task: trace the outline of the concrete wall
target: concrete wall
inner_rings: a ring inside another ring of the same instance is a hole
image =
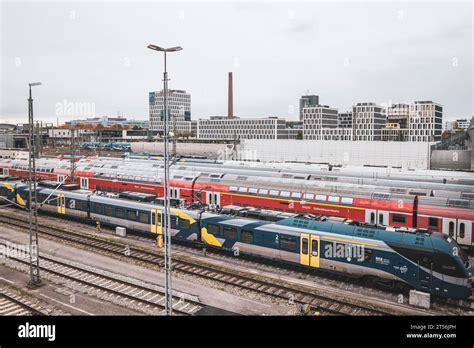
[[[241,140],[238,157],[244,159],[266,161],[294,161],[328,163],[336,165],[371,165],[397,167],[413,169],[429,169],[430,161],[430,142],[389,142],[381,141],[377,142],[355,141],[333,141],[299,140]]]
[[[204,156],[210,159],[217,159],[226,160],[231,159],[232,155],[231,149],[233,145],[209,143],[178,143],[176,145],[176,150],[177,154],[191,156]],[[145,152],[154,155],[163,155],[164,151],[163,142],[133,142],[131,145],[132,152],[136,152],[138,153]],[[170,153],[172,150],[172,145],[170,142]]]
[[[474,171],[474,151],[468,150],[433,150],[431,157],[431,169],[460,170]]]

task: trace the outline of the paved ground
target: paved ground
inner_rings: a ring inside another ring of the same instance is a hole
[[[99,255],[95,253],[75,248],[53,241],[42,239],[40,242],[40,252],[44,254],[55,256],[71,260],[76,262],[134,278],[160,286],[164,285],[164,274],[156,271],[147,269],[136,265],[130,264],[105,256]],[[282,315],[288,313],[289,308],[285,306],[271,305],[233,295],[220,290],[211,288],[185,280],[173,277],[173,287],[175,291],[183,292],[198,297],[201,302],[208,305],[228,311],[246,315]],[[28,243],[28,235],[23,232],[19,232],[9,227],[0,226],[0,231],[1,239],[16,243]],[[4,277],[11,280],[17,281],[16,275],[12,274],[10,278]],[[0,267],[2,270],[6,267]]]

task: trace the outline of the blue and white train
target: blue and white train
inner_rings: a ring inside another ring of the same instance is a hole
[[[405,285],[410,288],[430,293],[437,296],[461,299],[473,298],[473,269],[467,257],[455,240],[444,234],[410,230],[398,230],[388,227],[363,224],[343,220],[333,221],[329,219],[295,215],[276,221],[265,221],[201,211],[171,208],[171,233],[174,240],[186,241],[208,247],[233,251],[238,250],[239,254],[255,256],[327,272],[333,272],[354,277],[366,277]],[[163,233],[163,207],[151,202],[140,202],[96,195],[86,190],[70,190],[39,187],[37,193],[41,211],[91,221],[96,221],[113,226],[121,226],[131,230],[149,233],[155,236]],[[28,192],[26,184],[1,184],[0,196],[5,194],[20,205],[28,206]]]

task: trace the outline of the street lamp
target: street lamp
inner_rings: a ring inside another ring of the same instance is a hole
[[[33,83],[29,83],[28,115],[29,129],[28,137],[29,147],[29,224],[30,246],[30,286],[35,287],[39,286],[41,282],[40,277],[39,259],[38,236],[37,213],[37,191],[36,168],[35,162],[36,152],[36,142],[34,136],[33,100],[32,97],[32,87],[41,85],[40,81]]]
[[[164,253],[165,261],[165,310],[167,315],[172,315],[172,296],[171,273],[171,245],[170,222],[170,210],[169,187],[169,120],[167,100],[168,83],[166,53],[169,52],[176,52],[182,50],[182,47],[178,46],[169,48],[164,48],[154,45],[148,45],[147,47],[152,50],[164,53],[164,74],[163,78],[164,84],[164,108],[164,120],[163,118],[164,126],[164,216],[162,224],[164,228],[164,245],[165,249]],[[163,236],[157,236],[157,245],[161,243],[160,238]]]

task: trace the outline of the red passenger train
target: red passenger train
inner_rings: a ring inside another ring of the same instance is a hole
[[[325,186],[318,182],[282,178],[273,176],[270,172],[268,177],[220,173],[209,173],[182,171],[178,169],[171,170],[170,185],[170,197],[189,203],[199,202],[216,208],[228,205],[251,206],[286,211],[335,216],[362,222],[387,226],[423,229],[445,233],[456,239],[461,246],[474,247],[474,200],[455,199],[414,195],[404,195],[385,192],[380,192],[381,188],[353,185]],[[130,191],[152,193],[160,197],[164,195],[162,182],[160,165],[152,162],[140,168],[130,161],[122,168],[112,164],[105,169],[95,161],[84,160],[79,162],[75,173],[76,181],[81,187],[93,190],[113,192]],[[57,181],[68,181],[70,172],[68,161],[53,160],[38,160],[37,171],[37,179]],[[0,161],[0,167],[5,175],[26,177],[28,173],[26,162]]]

